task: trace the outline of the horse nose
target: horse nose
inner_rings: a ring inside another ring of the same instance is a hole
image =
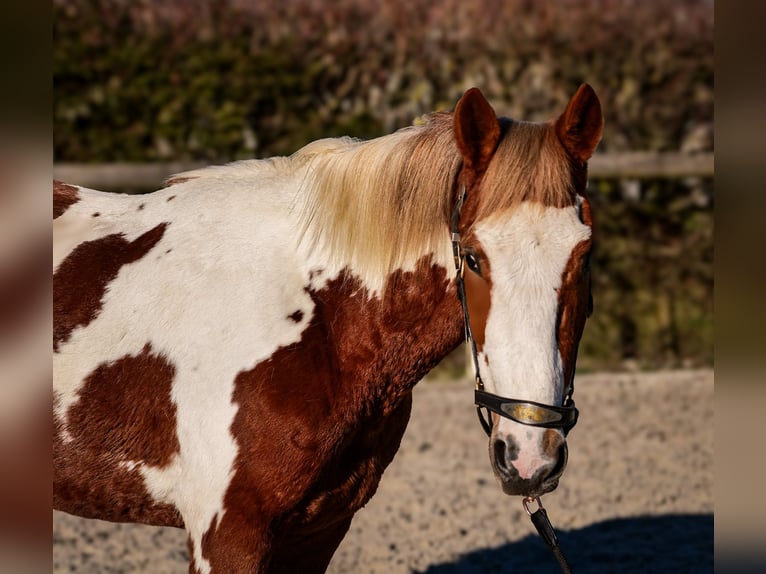
[[[559,432],[549,429],[544,434],[537,448],[527,445],[521,448],[515,438],[511,435],[496,438],[492,443],[490,456],[496,476],[500,479],[504,492],[511,495],[538,496],[555,489],[566,465],[568,453],[565,439]]]

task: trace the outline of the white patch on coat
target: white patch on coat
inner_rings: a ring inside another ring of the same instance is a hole
[[[592,230],[580,220],[578,205],[562,208],[546,207],[539,203],[523,202],[512,213],[498,214],[476,224],[476,234],[489,261],[492,277],[491,306],[486,325],[481,374],[488,391],[505,397],[554,405],[562,404],[565,384],[561,356],[558,348],[556,326],[558,303],[558,292],[565,267],[575,246],[590,236]],[[526,426],[502,417],[496,432],[513,435],[519,447],[519,458],[538,456],[543,429]],[[519,461],[519,466],[525,467],[525,473],[535,467],[536,461]]]

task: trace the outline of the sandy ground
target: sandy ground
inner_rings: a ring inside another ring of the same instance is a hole
[[[707,370],[630,374],[579,375],[575,397],[582,416],[569,438],[569,464],[558,489],[542,499],[575,573],[701,573],[713,571],[713,372]],[[370,573],[403,574],[558,573],[556,563],[535,532],[517,497],[506,497],[495,482],[489,464],[486,439],[474,414],[470,382],[423,382],[416,387],[413,414],[399,453],[385,474],[376,497],[356,516],[328,571],[332,574]],[[179,530],[87,520],[53,512],[54,572],[117,572],[184,573],[189,568],[184,534]]]

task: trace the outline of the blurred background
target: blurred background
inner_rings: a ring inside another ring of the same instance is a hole
[[[523,0],[362,0],[251,2],[240,0],[53,0],[54,174],[71,182],[122,192],[159,187],[162,178],[185,166],[288,154],[319,137],[347,135],[370,139],[410,124],[426,112],[451,108],[466,88],[479,86],[500,115],[529,120],[547,120],[559,114],[581,82],[589,82],[600,96],[605,116],[605,134],[591,166],[590,193],[596,218],[595,313],[587,325],[578,363],[580,371],[710,366],[713,361],[713,1],[561,0],[552,3]],[[459,352],[444,363],[443,369],[462,369],[464,356]]]

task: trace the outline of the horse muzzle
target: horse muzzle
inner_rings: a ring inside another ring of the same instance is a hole
[[[490,458],[494,472],[501,484],[503,490],[506,494],[536,497],[552,491],[558,486],[559,480],[566,466],[568,453],[566,440],[561,432],[553,429],[546,429],[541,433],[522,432],[524,444],[512,434],[498,432],[499,427],[490,439]]]

